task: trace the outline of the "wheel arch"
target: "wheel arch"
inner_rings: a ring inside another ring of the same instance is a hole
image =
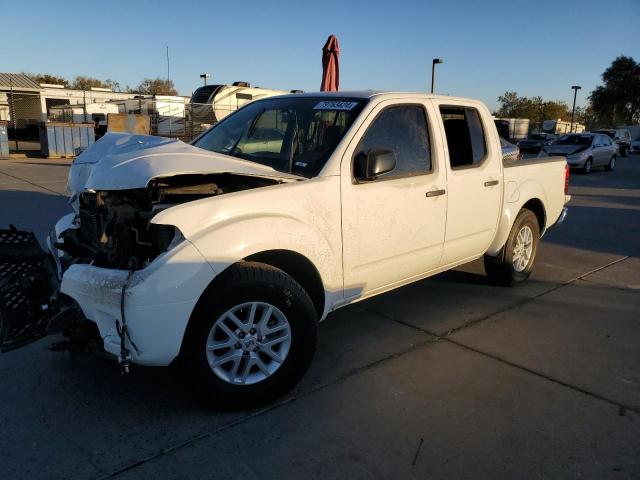
[[[547,213],[542,199],[538,196],[530,196],[528,199],[518,203],[505,204],[505,206],[496,234],[492,243],[486,252],[486,255],[493,256],[497,256],[500,252],[507,240],[513,224],[519,213],[522,209],[527,209],[532,211],[536,216],[540,230],[540,237],[545,232],[547,224]]]
[[[546,213],[544,205],[540,199],[536,198],[532,198],[525,203],[519,210],[526,209],[531,211],[535,214],[538,221],[538,225],[541,233],[545,231],[546,225]]]
[[[203,290],[193,310],[194,313],[199,309],[203,300],[211,291],[215,289],[218,283],[225,277],[224,273],[239,263],[244,262],[259,262],[280,269],[292,277],[296,282],[300,284],[307,293],[311,299],[319,319],[322,319],[326,309],[326,295],[321,275],[313,263],[305,256],[295,251],[282,249],[273,249],[254,253],[248,256],[230,264],[216,275]]]
[[[244,259],[244,261],[260,262],[282,270],[293,278],[296,282],[300,284],[307,293],[311,299],[317,314],[318,319],[322,319],[325,309],[325,302],[326,298],[324,285],[320,273],[313,263],[306,256],[294,251],[283,249],[273,249],[252,254]]]

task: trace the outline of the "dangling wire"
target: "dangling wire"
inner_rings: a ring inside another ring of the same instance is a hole
[[[118,359],[121,369],[122,374],[128,374],[130,370],[130,365],[131,355],[129,350],[126,345],[127,339],[138,355],[140,352],[136,345],[131,338],[126,322],[125,311],[125,298],[126,292],[130,279],[135,271],[136,261],[135,259],[131,259],[128,265],[129,271],[121,290],[120,302],[121,324],[116,318],[116,328],[117,332],[120,337],[120,354]]]

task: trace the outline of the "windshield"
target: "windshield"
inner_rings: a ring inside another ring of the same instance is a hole
[[[317,176],[344,135],[366,103],[365,99],[314,97],[281,97],[267,99],[251,103],[227,117],[193,143],[194,146],[215,152],[233,156],[266,165],[283,172],[288,172],[308,177]]]
[[[590,145],[592,141],[592,136],[576,135],[564,135],[558,139],[555,143],[555,145]]]
[[[546,136],[542,134],[530,134],[528,137],[528,139],[533,140],[545,140],[546,138]]]

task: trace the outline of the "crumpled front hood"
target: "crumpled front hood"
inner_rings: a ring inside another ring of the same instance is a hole
[[[186,174],[205,174],[224,173],[296,180],[301,177],[277,171],[267,166],[204,150],[190,145],[178,140],[160,137],[122,133],[108,133],[75,159],[70,171],[68,186],[72,192],[78,193],[87,189],[98,190],[122,190],[146,187],[149,181],[155,178]]]

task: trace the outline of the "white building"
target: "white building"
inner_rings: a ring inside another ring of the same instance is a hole
[[[5,115],[7,120],[11,120],[11,114],[15,115],[15,122],[18,129],[25,128],[29,125],[35,125],[48,119],[51,107],[63,105],[80,105],[94,103],[103,103],[114,100],[122,100],[132,98],[137,94],[116,92],[103,88],[93,88],[86,90],[69,89],[61,85],[45,84],[38,84],[25,74],[0,73],[0,119]],[[10,110],[13,102],[13,112]]]

